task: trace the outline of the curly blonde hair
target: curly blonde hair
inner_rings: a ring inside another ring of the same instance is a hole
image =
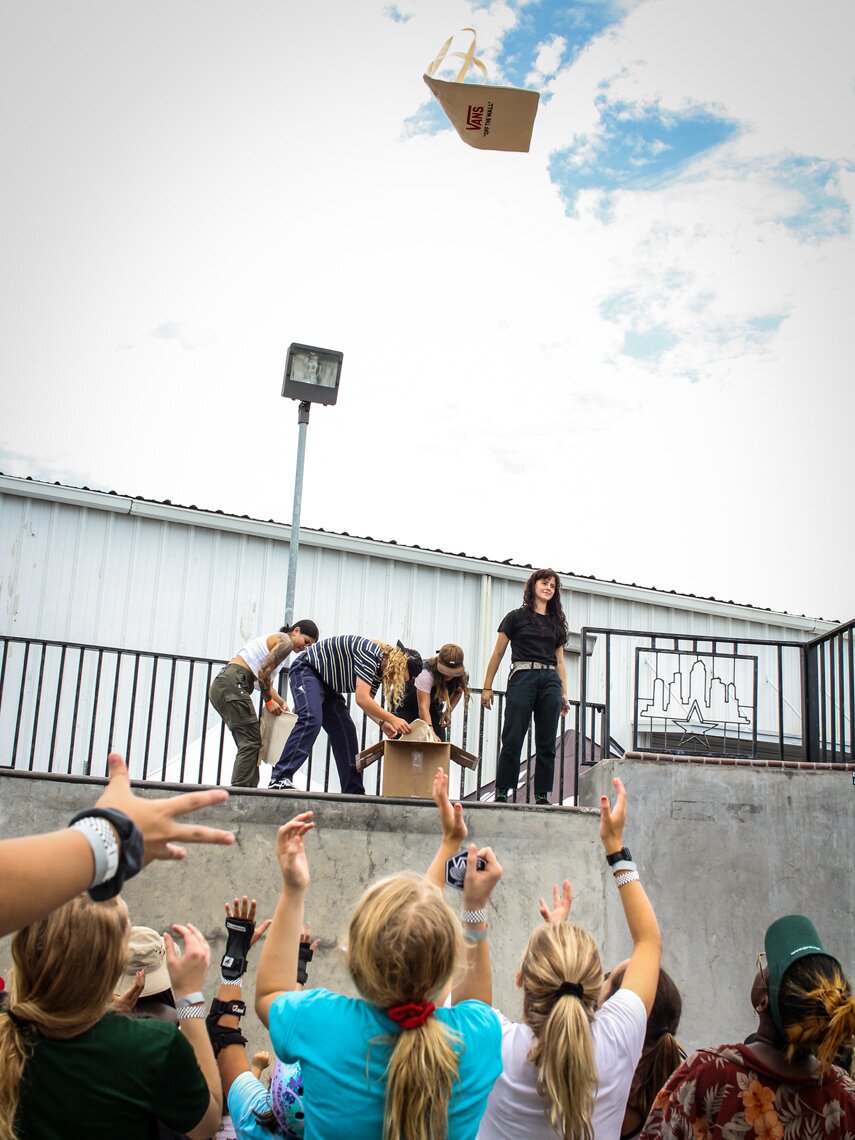
[[[381,649],[383,655],[381,668],[383,688],[389,710],[393,711],[400,706],[403,700],[406,686],[409,676],[409,658],[401,649],[376,639],[374,643]]]

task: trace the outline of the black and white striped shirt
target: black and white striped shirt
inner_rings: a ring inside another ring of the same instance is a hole
[[[375,641],[355,635],[342,635],[320,640],[305,650],[304,659],[328,686],[339,693],[355,693],[357,678],[365,681],[370,687],[371,697],[376,694],[382,679],[382,651]]]

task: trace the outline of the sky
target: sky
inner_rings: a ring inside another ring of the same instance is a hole
[[[307,443],[302,525],[844,620],[854,616],[852,486],[855,145],[855,7],[847,0],[576,0],[396,0],[228,0],[15,0],[6,7],[0,62],[0,385],[0,471],[290,522],[297,441],[297,406],[280,395],[287,345],[295,341],[343,351],[339,404],[312,408]],[[490,83],[534,89],[542,94],[529,153],[482,153],[461,142],[423,82],[423,73],[449,34],[464,51],[473,28]]]

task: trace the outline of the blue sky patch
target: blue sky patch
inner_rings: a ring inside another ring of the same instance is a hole
[[[577,57],[586,46],[607,28],[625,18],[626,11],[608,0],[594,0],[558,5],[545,0],[536,0],[532,3],[512,5],[517,14],[517,23],[504,37],[500,59],[508,85],[523,86],[533,66],[540,45],[556,36],[562,37],[567,43],[559,66],[564,66]]]
[[[840,167],[835,163],[808,156],[793,156],[778,163],[776,170],[776,179],[788,189],[796,191],[801,197],[802,204],[800,208],[780,219],[787,228],[806,240],[816,240],[849,234],[851,224],[851,214],[848,202],[839,192],[837,178]],[[853,164],[846,164],[845,168],[850,171],[855,170]]]
[[[624,189],[650,189],[661,185],[684,169],[694,158],[728,141],[740,130],[738,124],[700,108],[679,112],[666,111],[655,105],[642,107],[622,102],[609,103],[604,95],[600,100],[601,133],[594,139],[583,137],[566,148],[555,152],[550,159],[550,176],[565,200],[568,214],[573,212],[579,193],[587,188],[608,191]]]
[[[678,341],[676,337],[665,325],[658,325],[643,330],[631,329],[626,331],[621,351],[623,355],[644,361],[655,361]]]

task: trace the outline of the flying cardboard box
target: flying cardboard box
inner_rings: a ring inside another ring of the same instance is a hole
[[[412,722],[411,733],[393,740],[385,739],[359,753],[356,759],[357,771],[362,772],[382,756],[383,760],[381,794],[386,797],[404,797],[430,799],[435,772],[440,765],[448,773],[450,760],[470,770],[477,768],[478,758],[455,745],[439,741],[430,726],[419,720]]]

